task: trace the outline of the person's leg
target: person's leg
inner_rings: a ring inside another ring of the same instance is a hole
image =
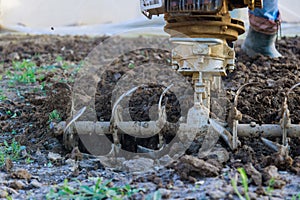
[[[249,11],[249,19],[250,27],[246,38],[244,44],[243,42],[242,49],[250,56],[254,56],[260,53],[261,54],[272,57],[280,57],[281,55],[276,49],[275,47],[276,35],[278,31],[278,23],[280,23],[280,16],[278,6],[278,0],[263,0],[263,9],[257,9],[257,8],[253,11]]]

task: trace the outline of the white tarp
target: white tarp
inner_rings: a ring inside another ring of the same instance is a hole
[[[29,27],[36,28],[55,26],[90,25],[97,24],[118,23],[119,22],[137,18],[141,16],[139,9],[139,0],[60,0],[0,0],[0,19],[4,25],[21,25]]]
[[[113,34],[127,29],[150,26],[162,27],[164,23],[162,17],[158,18],[154,17],[154,20],[148,20],[141,14],[139,6],[139,0],[0,0],[0,24],[7,28],[24,32],[33,33],[73,34]],[[300,1],[296,0],[279,0],[280,7],[283,21],[289,22],[300,22],[300,16],[298,13],[300,6]],[[247,20],[247,9],[242,9],[244,13],[241,15],[246,22]]]

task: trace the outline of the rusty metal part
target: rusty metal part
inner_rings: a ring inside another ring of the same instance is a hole
[[[158,15],[166,13],[173,13],[179,15],[209,14],[214,15],[221,15],[227,12],[236,8],[240,8],[247,7],[252,10],[255,8],[262,8],[262,0],[238,0],[240,1],[234,0],[140,0],[141,11],[147,18],[151,19],[153,15]]]
[[[263,2],[260,0],[244,0],[244,4],[248,5],[248,7],[250,10],[254,10],[256,8],[262,8],[263,6]]]
[[[164,29],[166,33],[169,33],[171,37],[178,37],[182,36],[194,38],[215,38],[224,39],[228,41],[233,41],[237,40],[239,34],[243,34],[245,31],[244,26],[244,22],[237,19],[232,19],[229,13],[222,15],[204,15],[182,16],[173,16],[167,13],[165,16],[165,20],[167,23]]]

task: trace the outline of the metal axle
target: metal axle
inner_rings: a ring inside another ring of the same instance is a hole
[[[239,137],[282,137],[282,129],[280,125],[274,124],[265,124],[261,125],[253,124],[239,124],[237,127],[237,132]],[[137,137],[150,137],[155,135],[160,129],[157,125],[155,121],[139,122],[127,121],[129,122],[120,122],[117,124],[118,130],[120,134],[128,134]],[[100,135],[113,134],[110,131],[110,122],[100,122],[82,121],[78,121],[74,123],[78,134],[95,134]],[[287,131],[288,136],[293,138],[300,137],[300,125],[291,124]],[[197,132],[203,132],[203,128],[199,127],[189,127],[186,123],[181,123],[179,129],[180,130],[188,132],[190,131]],[[63,130],[66,126],[66,122],[60,122],[57,126]],[[177,125],[172,123],[167,122],[166,126],[170,127],[174,127]],[[71,131],[71,129],[66,131]]]

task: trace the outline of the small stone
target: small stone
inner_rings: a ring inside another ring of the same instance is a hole
[[[192,175],[197,175],[201,177],[213,177],[218,175],[220,171],[220,169],[209,163],[195,157],[187,155],[186,155],[182,157],[181,157],[178,163],[176,163],[174,167],[176,171],[180,174],[181,178],[184,179],[189,180],[189,176]]]
[[[34,187],[37,188],[41,188],[42,186],[42,184],[35,179],[33,179],[30,184]]]
[[[48,159],[54,162],[58,161],[56,160],[61,160],[62,159],[61,155],[56,153],[50,152],[48,154]]]
[[[272,179],[274,179],[274,186],[273,184],[274,189],[279,189],[283,188],[286,184],[286,181],[282,180],[282,178],[278,172],[278,171],[277,167],[273,166],[267,166],[263,171],[263,180],[265,185],[269,185],[269,181]]]
[[[112,76],[114,76],[115,81],[119,80],[122,75],[120,73],[116,73]]]
[[[152,159],[144,158],[140,158],[136,159],[125,161],[123,165],[125,169],[132,172],[137,171],[141,172],[142,171],[147,171],[152,168],[153,168],[154,164],[154,161]]]
[[[171,191],[167,189],[161,188],[159,189],[158,190],[160,194],[161,194],[162,198],[167,199],[169,199],[171,194]]]
[[[35,158],[35,159],[39,165],[46,165],[48,162],[47,157],[43,155],[37,155]]]
[[[268,87],[273,87],[275,85],[276,81],[272,79],[268,79],[266,80],[267,84]]]
[[[20,57],[18,53],[16,52],[12,52],[14,53],[10,53],[8,56],[8,59],[13,60],[11,61],[16,60],[20,60]]]
[[[176,180],[174,184],[174,186],[179,187],[183,187],[184,185],[184,183],[182,181],[178,180]]]
[[[57,165],[61,165],[62,161],[62,158],[60,154],[49,152],[48,155],[48,159],[53,163],[51,164]]]
[[[257,72],[258,70],[258,69],[257,65],[253,63],[249,68],[252,72]]]
[[[10,172],[13,167],[13,161],[12,163],[11,159],[7,158],[5,161],[5,168],[6,172]]]
[[[17,181],[13,181],[9,182],[9,186],[12,188],[17,190],[24,189],[26,186],[22,181],[18,180]]]
[[[229,159],[229,154],[227,150],[224,148],[220,147],[218,148],[214,148],[210,153],[208,157],[210,159],[215,159],[220,163],[224,163],[228,161]]]
[[[262,185],[262,176],[260,172],[256,170],[252,164],[253,163],[248,163],[250,164],[245,165],[245,170],[248,176],[250,176],[253,181],[255,185],[260,186]]]
[[[0,198],[6,198],[8,196],[8,192],[3,190],[0,190]]]
[[[162,179],[158,177],[155,177],[153,181],[154,183],[158,185],[161,184],[162,184]]]
[[[238,62],[237,65],[237,69],[243,72],[246,72],[248,69],[246,65],[241,62]]]
[[[226,197],[226,193],[222,191],[218,190],[213,190],[215,191],[211,191],[207,194],[210,196],[210,199],[219,199],[217,200],[221,199],[224,199]]]
[[[257,199],[257,194],[254,192],[248,192],[248,194],[251,200],[252,199]]]
[[[67,164],[72,166],[76,164],[78,163],[74,160],[72,159],[68,159],[64,162]],[[84,167],[83,166],[83,168],[84,168]]]
[[[71,155],[71,159],[73,159],[77,161],[79,161],[83,159],[83,156],[78,147],[76,147],[72,150]]]
[[[160,165],[167,165],[173,162],[174,160],[168,155],[164,155],[166,156],[161,157],[159,160]]]
[[[13,172],[11,176],[14,178],[29,180],[30,180],[32,176],[27,170],[23,169],[19,169],[17,170],[14,172]]]
[[[194,197],[185,197],[184,200],[196,200],[198,198]]]
[[[195,185],[202,185],[206,182],[203,180],[195,182]]]
[[[270,166],[269,166],[265,168],[264,167],[263,174],[263,179],[264,181],[268,181],[273,178],[274,179],[279,179],[280,177],[280,175],[279,175],[277,167],[276,167],[272,165]]]

